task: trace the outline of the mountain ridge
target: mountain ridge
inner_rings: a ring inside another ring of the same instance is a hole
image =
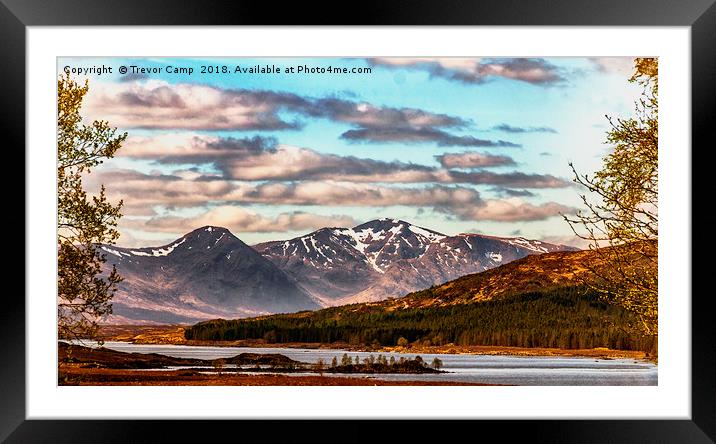
[[[208,225],[195,229],[173,241],[157,247],[126,248],[113,245],[99,245],[107,258],[106,268],[116,265],[120,275],[124,277],[113,300],[112,323],[183,323],[215,318],[234,318],[297,311],[358,302],[378,301],[426,288],[475,271],[480,271],[526,256],[570,247],[519,238],[501,238],[476,234],[450,236],[397,219],[384,218],[369,221],[351,228],[326,227],[292,239],[248,245],[226,228]]]
[[[119,273],[124,279],[119,285],[112,302],[115,323],[125,321],[172,322],[176,323],[189,322],[210,317],[241,316],[319,308],[320,304],[279,269],[224,227],[204,226],[190,232],[174,241],[158,247],[130,248],[102,245],[98,247],[106,253],[107,260],[106,267],[116,266]]]
[[[412,291],[448,281],[460,276],[485,270],[530,254],[576,249],[572,247],[519,237],[508,238],[467,233],[451,236],[397,219],[384,218],[367,222],[352,228],[324,228],[288,240],[264,242],[253,246],[259,252],[292,277],[327,306],[379,300],[389,297],[398,297]],[[326,251],[332,252],[334,257],[327,257]]]

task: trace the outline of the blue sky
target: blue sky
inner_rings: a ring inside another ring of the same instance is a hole
[[[608,125],[605,116],[628,117],[641,90],[628,82],[633,62],[632,58],[437,58],[187,59],[137,59],[59,58],[58,75],[70,67],[73,78],[90,81],[82,112],[86,120],[103,119],[130,135],[116,157],[96,170],[85,181],[91,190],[104,183],[111,198],[126,202],[119,245],[158,245],[205,224],[226,226],[247,243],[294,237],[324,226],[348,226],[381,217],[399,218],[447,234],[470,232],[571,242],[571,231],[560,215],[580,208],[579,190],[571,183],[570,160],[582,173],[596,172],[609,148],[604,142]],[[369,73],[258,74],[234,73],[237,65],[246,68],[255,66],[304,67],[369,68]],[[119,74],[119,67],[133,65],[160,71],[152,74]],[[227,66],[228,73],[201,74],[201,66]],[[113,73],[97,75],[81,68],[111,66]],[[192,74],[167,73],[168,66],[194,69]]]

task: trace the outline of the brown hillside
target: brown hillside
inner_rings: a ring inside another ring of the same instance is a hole
[[[590,269],[597,270],[605,267],[604,255],[594,250],[582,250],[547,253],[529,256],[483,272],[467,275],[441,285],[409,294],[402,298],[369,304],[374,307],[381,306],[388,310],[409,308],[463,304],[507,297],[514,295],[547,290],[560,287],[581,285],[596,278]]]

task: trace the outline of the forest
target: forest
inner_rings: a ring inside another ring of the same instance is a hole
[[[379,345],[405,345],[411,343],[426,345],[480,345],[574,349],[604,347],[623,350],[635,350],[657,353],[657,336],[640,333],[635,315],[617,306],[606,303],[594,292],[582,287],[564,287],[538,292],[531,292],[500,299],[466,304],[413,308],[389,311],[379,305],[359,304],[329,308],[313,312],[304,312],[234,320],[214,320],[198,323],[184,330],[187,340],[219,340],[262,339],[270,343],[304,342],[309,343],[346,342],[352,344]]]

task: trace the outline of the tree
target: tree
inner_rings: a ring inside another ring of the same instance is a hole
[[[275,330],[270,330],[264,334],[264,340],[268,343],[272,344],[277,342],[277,335]]]
[[[351,359],[346,352],[342,357],[341,362],[342,367],[343,366],[348,366],[352,364],[352,360]]]
[[[212,362],[213,366],[217,371],[220,376],[222,374],[222,370],[224,369],[226,365],[226,361],[225,360],[220,358],[221,359],[217,359]]]
[[[96,338],[98,328],[97,321],[112,312],[111,299],[121,279],[114,267],[107,273],[103,273],[102,266],[107,261],[98,244],[112,244],[119,236],[116,226],[120,216],[121,200],[116,206],[107,201],[103,184],[98,194],[89,197],[83,187],[83,176],[89,174],[93,168],[114,155],[128,135],[120,134],[105,121],[94,121],[88,125],[83,123],[80,111],[83,99],[88,90],[88,82],[81,86],[67,75],[58,78],[58,103],[57,126],[58,159],[57,170],[58,192],[58,332],[62,338]]]
[[[443,364],[443,362],[437,357],[435,357],[432,362],[431,364],[432,368],[436,370],[440,370],[442,368]]]
[[[331,363],[331,368],[336,368],[338,365],[338,361],[336,356],[334,356]]]
[[[397,341],[397,345],[401,347],[405,347],[408,345],[408,341],[407,339],[403,337],[399,337]]]
[[[323,373],[325,369],[325,363],[323,359],[321,358],[319,358],[314,365],[314,370],[318,371],[321,376],[323,376]]]
[[[637,58],[635,62],[635,71],[629,81],[639,83],[643,89],[642,97],[635,105],[635,116],[627,119],[614,119],[606,116],[612,128],[608,131],[606,142],[614,148],[604,159],[602,169],[591,176],[579,174],[570,162],[576,182],[588,190],[591,198],[583,194],[581,198],[587,210],[572,217],[564,216],[576,235],[590,242],[590,248],[598,251],[601,260],[592,265],[593,280],[587,283],[602,294],[604,298],[636,313],[645,332],[654,336],[658,329],[658,283],[657,268],[658,246],[658,60],[654,58]]]

